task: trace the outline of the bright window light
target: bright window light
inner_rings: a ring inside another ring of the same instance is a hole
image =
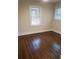
[[[40,8],[38,7],[31,7],[30,9],[31,21],[31,25],[37,26],[35,25],[40,25]]]
[[[55,19],[57,20],[61,20],[61,8],[57,8],[55,11]]]

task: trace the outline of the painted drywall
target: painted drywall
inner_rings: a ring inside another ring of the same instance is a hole
[[[53,21],[52,19],[54,18],[53,15],[54,14],[53,11],[53,5],[48,3],[44,3],[36,2],[28,0],[19,0],[18,5],[18,35],[22,35],[34,33],[42,32],[46,31],[50,31],[52,27],[52,25],[51,25]],[[29,9],[30,6],[40,6],[41,8],[41,19],[40,20],[41,24],[38,26],[31,26],[30,12]]]
[[[61,7],[61,2],[57,2],[59,3],[55,3],[54,6],[54,11],[53,9],[54,13],[53,23],[52,21],[53,24],[52,25],[52,31],[54,31],[60,33],[61,33],[61,20],[59,21],[55,19],[55,9]]]

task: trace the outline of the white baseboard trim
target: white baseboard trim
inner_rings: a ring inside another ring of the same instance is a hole
[[[30,32],[26,33],[28,32],[20,33],[17,35],[19,36],[26,35],[38,33],[43,32],[52,31],[50,30],[43,30],[45,31],[40,31],[34,32]]]
[[[20,33],[19,32],[18,36],[26,35],[38,33],[42,32],[53,31],[59,34],[61,34],[61,32],[59,32],[53,29],[48,30],[40,31],[34,32],[30,32],[26,33],[28,32]]]
[[[51,31],[53,31],[59,34],[60,34],[62,33],[54,29],[51,29]]]

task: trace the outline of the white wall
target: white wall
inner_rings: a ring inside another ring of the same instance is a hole
[[[57,2],[59,3],[55,3],[54,6],[54,16],[53,20],[52,24],[53,22],[52,27],[52,31],[54,31],[58,33],[61,33],[61,21],[57,21],[55,18],[55,9],[61,7],[61,2]]]
[[[47,31],[50,31],[52,27],[53,17],[54,19],[53,14],[54,14],[53,11],[53,5],[51,4],[46,3],[34,2],[27,1],[23,0],[19,0],[19,1],[18,5],[19,3],[18,10],[18,35],[22,35],[26,34],[35,33]],[[29,8],[30,5],[40,6],[41,8],[42,15],[41,13],[42,16],[40,22],[41,20],[41,22],[40,26],[31,26],[31,22],[30,15],[29,11],[30,13]]]

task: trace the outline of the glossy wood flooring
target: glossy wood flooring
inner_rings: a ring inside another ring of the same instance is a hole
[[[18,59],[59,59],[61,47],[60,48],[61,44],[61,35],[51,31],[50,32],[46,32],[34,34],[21,36],[18,37]]]

